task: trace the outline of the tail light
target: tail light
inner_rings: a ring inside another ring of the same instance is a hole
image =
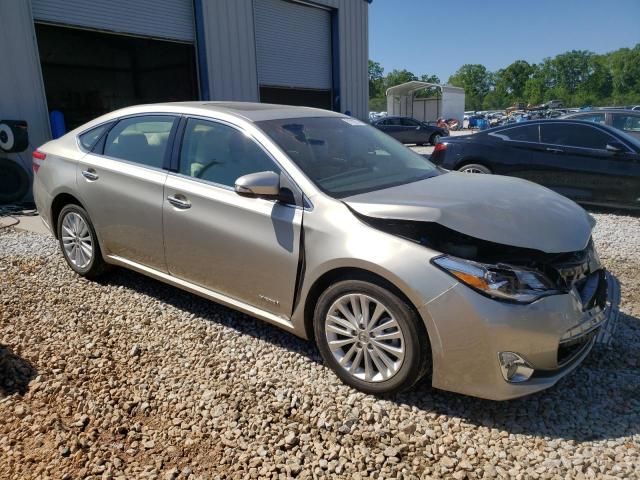
[[[447,150],[447,144],[445,143],[437,143],[435,146],[433,153],[434,153]]]
[[[34,173],[37,173],[40,167],[46,158],[46,154],[38,150],[35,150],[32,155],[32,168]]]

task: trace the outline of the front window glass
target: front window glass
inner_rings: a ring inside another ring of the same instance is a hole
[[[180,159],[180,173],[188,176],[205,180],[226,186],[233,187],[238,178],[247,174],[268,171],[280,172],[276,165],[254,140],[235,128],[217,122],[195,119],[189,119],[187,123],[182,144]]]
[[[617,114],[613,114],[613,127],[617,128],[624,131],[629,132],[640,133],[640,115]]]
[[[407,118],[403,118],[401,121],[402,125],[407,126],[420,126],[420,123],[417,121],[413,119]]]
[[[339,198],[413,182],[438,175],[436,167],[424,158],[404,146],[386,134],[356,119],[333,117],[313,117],[270,120],[256,122],[319,188],[335,198]]]

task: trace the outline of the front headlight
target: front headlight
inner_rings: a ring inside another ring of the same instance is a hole
[[[466,285],[486,295],[499,299],[524,303],[529,303],[541,297],[553,294],[560,293],[555,285],[544,275],[540,272],[504,264],[487,264],[445,255],[431,260],[434,264]]]

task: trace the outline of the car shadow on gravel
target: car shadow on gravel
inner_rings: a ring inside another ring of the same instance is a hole
[[[455,417],[479,427],[494,428],[513,434],[523,434],[580,441],[611,439],[640,433],[640,360],[637,353],[640,349],[640,319],[621,314],[618,337],[611,348],[596,347],[581,366],[548,390],[523,398],[502,402],[491,401],[433,389],[427,378],[409,391],[383,399],[400,405],[409,405],[427,413]],[[185,291],[170,286],[132,271],[116,268],[100,278],[99,283],[127,288],[155,298],[178,309],[233,329],[242,334],[247,334],[306,357],[314,362],[322,364],[322,359],[313,344],[276,327]]]
[[[27,392],[29,383],[37,374],[37,370],[29,361],[16,354],[7,346],[0,344],[0,397],[11,395],[15,393],[23,395]]]

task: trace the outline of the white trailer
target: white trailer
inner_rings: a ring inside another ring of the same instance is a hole
[[[387,102],[387,111],[389,116],[404,116],[427,122],[435,121],[439,118],[458,120],[461,124],[464,115],[465,95],[464,89],[451,86],[419,81],[411,81],[390,88],[386,90]],[[416,97],[416,93],[424,89],[436,87],[438,94],[434,97],[424,98]]]

